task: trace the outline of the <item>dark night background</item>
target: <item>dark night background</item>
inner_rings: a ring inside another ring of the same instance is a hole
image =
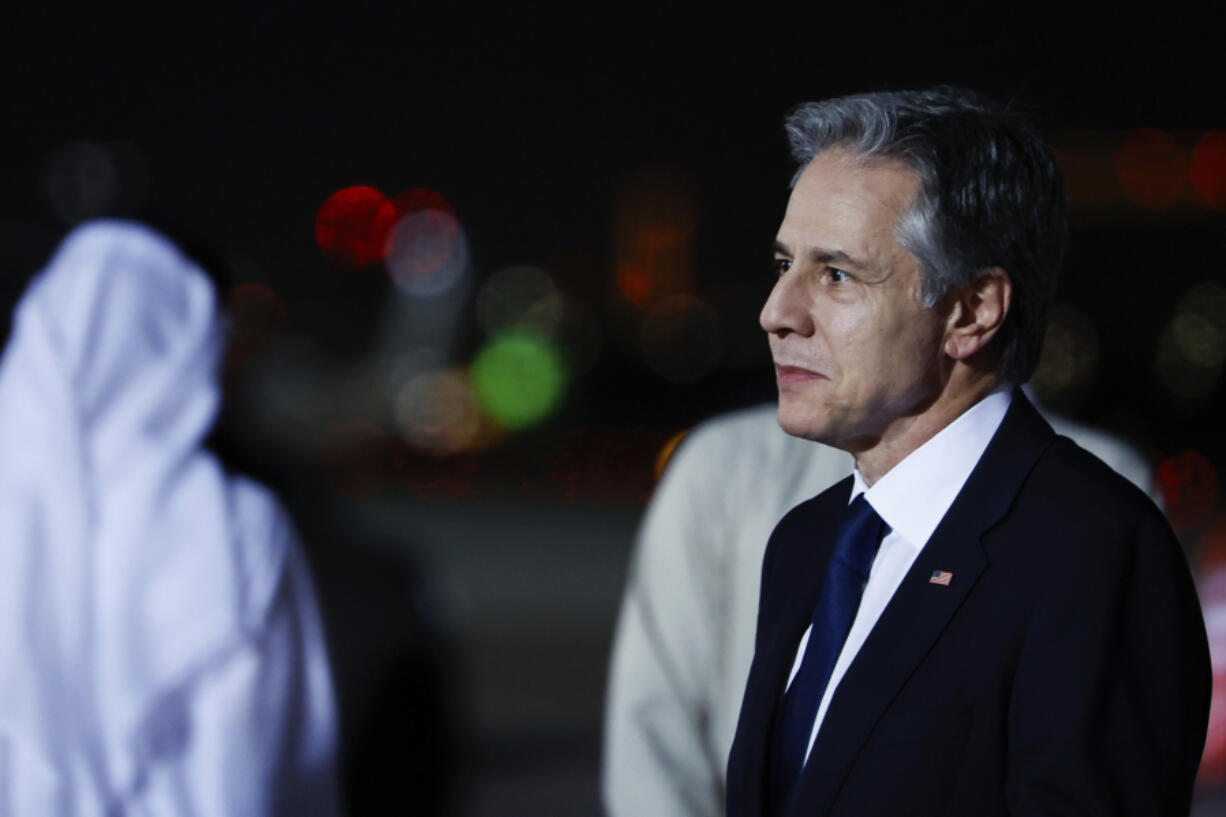
[[[673,435],[719,412],[773,399],[774,384],[757,313],[770,285],[769,251],[791,171],[779,121],[792,104],[829,95],[953,82],[980,90],[1027,110],[1055,147],[1069,177],[1074,216],[1047,382],[1048,405],[1131,439],[1159,468],[1169,513],[1202,578],[1226,552],[1217,474],[1223,465],[1221,363],[1226,354],[1224,154],[1193,153],[1225,127],[1220,32],[1206,5],[1152,4],[1133,12],[1023,6],[761,4],[756,7],[535,7],[405,3],[308,11],[288,5],[117,13],[112,9],[0,12],[3,123],[0,139],[0,279],[10,301],[75,219],[104,213],[152,220],[219,261],[224,291],[259,283],[281,303],[250,306],[235,331],[253,346],[226,374],[233,398],[222,435],[233,458],[282,489],[302,528],[337,629],[360,628],[349,649],[353,666],[381,666],[380,644],[400,643],[382,702],[389,726],[438,738],[434,755],[415,737],[382,753],[404,761],[404,782],[430,769],[452,814],[595,814],[600,710],[609,640],[636,519],[651,488],[656,455]],[[367,184],[389,195],[425,187],[448,199],[469,241],[469,284],[453,296],[454,318],[431,344],[451,366],[464,366],[487,342],[474,307],[483,281],[512,264],[543,268],[569,306],[562,352],[574,364],[562,400],[533,427],[439,454],[398,433],[388,387],[371,386],[394,376],[397,329],[393,290],[380,270],[342,271],[315,246],[315,213],[335,190]],[[642,235],[665,236],[669,252],[637,257],[654,290],[633,305],[622,274]],[[664,352],[643,351],[645,316],[670,295],[683,305],[655,321]],[[109,156],[107,189],[98,193],[80,144]],[[702,370],[679,368],[670,348],[708,360]],[[355,588],[379,585],[378,602],[354,603]],[[374,683],[357,668],[342,687]]]

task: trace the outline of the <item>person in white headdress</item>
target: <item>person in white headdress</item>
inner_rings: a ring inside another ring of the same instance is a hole
[[[70,817],[333,815],[338,811],[335,769],[336,719],[320,618],[307,569],[291,526],[271,492],[251,481],[228,474],[202,444],[214,421],[220,399],[217,377],[222,340],[213,287],[203,272],[164,237],[134,223],[98,222],[75,229],[21,297],[0,363],[0,814]]]

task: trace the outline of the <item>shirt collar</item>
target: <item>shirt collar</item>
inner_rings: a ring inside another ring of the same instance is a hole
[[[856,468],[850,499],[862,493],[890,528],[917,549],[922,548],[950,507],[1000,425],[1011,403],[1012,387],[1002,386],[985,397],[894,466],[870,488]]]

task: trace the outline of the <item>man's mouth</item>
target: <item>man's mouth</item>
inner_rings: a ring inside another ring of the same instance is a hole
[[[787,365],[775,363],[777,384],[781,386],[797,384],[808,382],[821,378],[823,376],[813,371],[797,366]]]

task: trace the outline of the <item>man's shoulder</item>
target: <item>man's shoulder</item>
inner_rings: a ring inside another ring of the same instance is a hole
[[[768,544],[768,560],[773,561],[781,559],[786,565],[791,557],[779,553],[790,553],[800,559],[808,559],[807,552],[825,540],[825,534],[833,531],[847,506],[853,479],[849,475],[812,497],[800,502],[783,515],[771,535]]]
[[[1025,530],[1027,539],[1026,550],[1031,554],[1065,564],[1129,558],[1135,548],[1157,546],[1174,551],[1178,545],[1161,511],[1147,494],[1097,457],[1066,437],[1057,437],[1038,459],[1023,485],[1002,529]]]
[[[1067,437],[1152,497],[1156,497],[1152,466],[1143,453],[1128,441],[1102,429],[1096,428],[1060,415],[1044,412],[1044,416],[1057,434]]]
[[[1039,459],[1029,484],[1033,488],[1041,488],[1052,504],[1080,513],[1162,519],[1161,511],[1143,490],[1097,456],[1067,437],[1059,436]]]

